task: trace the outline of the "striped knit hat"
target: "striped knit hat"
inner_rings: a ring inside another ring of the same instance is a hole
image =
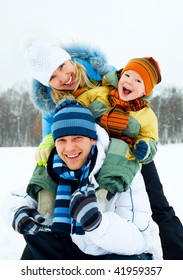
[[[130,60],[127,64],[122,70],[121,75],[126,71],[129,70],[133,70],[137,72],[140,75],[144,82],[146,92],[146,96],[149,96],[153,89],[156,84],[160,83],[161,79],[161,75],[159,65],[157,61],[156,61],[151,57],[146,57],[142,58],[135,58]]]
[[[75,135],[79,135],[87,137],[93,139],[97,140],[97,135],[94,118],[91,112],[86,108],[78,104],[77,100],[63,99],[63,101],[57,106],[56,110],[56,114],[54,115],[52,127],[52,132],[54,141],[58,138],[65,136]]]

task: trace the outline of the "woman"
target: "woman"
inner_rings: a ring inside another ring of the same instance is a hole
[[[56,64],[52,65],[51,71],[48,76],[43,75],[39,77],[36,71],[32,71],[32,77],[39,81],[34,81],[33,86],[33,99],[35,104],[43,113],[43,137],[51,133],[52,113],[55,107],[55,102],[61,99],[64,94],[72,93],[78,90],[84,90],[87,88],[91,88],[101,81],[103,75],[112,70],[112,67],[107,64],[105,57],[99,52],[92,49],[80,46],[73,46],[64,49],[71,55],[71,61],[69,56],[64,56],[64,60],[57,60]],[[169,204],[163,192],[163,190],[154,162],[152,162],[142,166],[142,174],[146,185],[146,189],[150,200],[153,214],[153,218],[157,223],[159,227],[161,240],[163,249],[163,255],[164,259],[183,259],[183,228],[181,222],[175,215],[173,208]],[[43,158],[43,162],[47,160],[47,154],[45,157],[45,146],[48,150],[48,155],[54,144],[51,140],[51,145],[49,144],[50,138],[46,138],[46,142],[41,143],[39,148],[37,157],[38,161]],[[50,86],[52,89],[52,96],[54,96],[54,100],[52,99]],[[82,66],[83,65],[86,70],[86,75]],[[79,61],[79,65],[74,63]],[[81,74],[78,77],[76,73]],[[29,58],[29,65],[30,63],[30,56]]]

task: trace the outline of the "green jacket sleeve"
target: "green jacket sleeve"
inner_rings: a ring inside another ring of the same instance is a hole
[[[52,192],[50,193],[56,194],[57,185],[51,178],[48,174],[47,172],[47,168],[43,166],[38,166],[38,164],[34,170],[32,177],[29,182],[27,188],[27,192],[33,199],[38,200],[38,194],[41,189],[47,189],[45,190]]]
[[[140,166],[138,162],[135,160],[131,160],[127,159],[126,155],[129,150],[128,144],[123,141],[115,138],[111,138],[109,148],[107,152],[106,157],[98,175],[96,179],[99,184],[99,187],[107,190],[111,193],[119,192],[123,192],[127,190],[130,186],[133,179],[138,170],[140,170]]]

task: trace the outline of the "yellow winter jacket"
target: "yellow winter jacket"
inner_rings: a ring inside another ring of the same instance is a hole
[[[122,133],[125,135],[130,137],[134,139],[134,144],[133,148],[135,149],[136,144],[141,140],[146,141],[149,145],[150,152],[148,157],[143,161],[142,159],[141,163],[146,163],[151,162],[157,150],[158,136],[158,123],[157,118],[155,114],[148,105],[142,109],[138,111],[129,111],[130,119],[127,127]],[[96,122],[100,124],[100,119],[106,111],[108,111],[111,107],[111,103],[110,105],[109,98],[110,88],[107,86],[102,86],[92,89],[88,89],[90,90],[85,91],[78,96],[77,95],[77,100],[81,102],[85,106],[89,108],[93,114]],[[135,159],[132,151],[127,149],[125,155],[129,160]],[[129,148],[132,149],[132,146]]]

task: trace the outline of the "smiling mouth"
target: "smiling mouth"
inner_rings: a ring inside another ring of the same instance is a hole
[[[126,95],[131,94],[129,93],[133,92],[125,87],[123,87],[123,93]]]
[[[79,153],[72,155],[67,155],[66,154],[67,158],[72,159],[76,158],[81,154]]]
[[[67,85],[71,84],[71,83],[73,79],[72,75],[69,80],[64,84]]]

